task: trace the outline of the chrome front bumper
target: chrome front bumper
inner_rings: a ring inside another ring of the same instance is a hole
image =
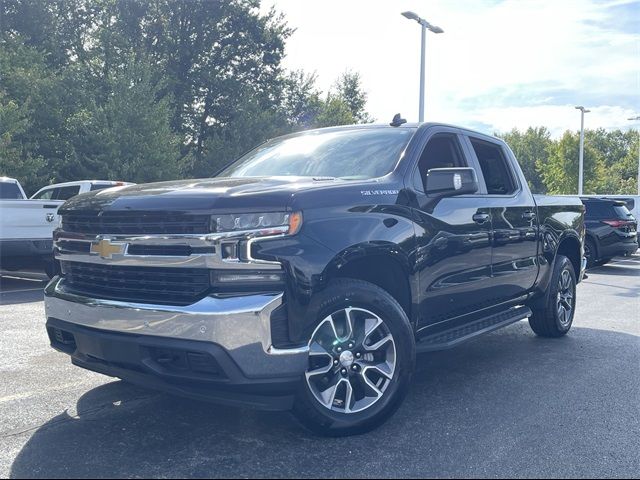
[[[206,342],[218,345],[228,353],[247,378],[262,378],[295,376],[300,375],[306,370],[308,361],[308,347],[280,350],[272,347],[270,315],[282,302],[282,293],[270,294],[258,294],[230,297],[207,297],[189,306],[173,306],[142,304],[89,298],[65,291],[64,278],[56,277],[45,288],[45,308],[47,318],[52,318],[80,326],[96,329],[107,332]]]

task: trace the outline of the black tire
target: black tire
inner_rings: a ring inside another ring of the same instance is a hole
[[[597,247],[594,241],[590,238],[586,238],[584,247],[585,253],[585,257],[587,261],[587,269],[593,268],[598,265],[598,256]]]
[[[575,313],[576,299],[576,277],[574,268],[570,260],[562,255],[557,255],[554,263],[552,276],[546,296],[540,306],[532,308],[533,314],[529,319],[529,323],[533,331],[539,336],[555,338],[566,335],[571,327]],[[571,306],[570,310],[565,309],[568,302]],[[567,293],[571,294],[569,302],[568,298]],[[561,312],[564,305],[564,314]]]
[[[380,328],[391,334],[393,342],[395,368],[391,379],[386,380],[385,390],[374,403],[362,411],[348,413],[334,410],[335,403],[330,406],[322,405],[314,395],[306,377],[302,379],[294,406],[293,413],[306,428],[319,435],[336,437],[363,434],[377,427],[390,418],[398,409],[407,393],[415,365],[415,339],[412,327],[402,307],[389,293],[377,286],[368,282],[352,279],[338,279],[331,282],[328,287],[313,299],[310,309],[316,319],[308,334],[309,340],[329,316],[346,308],[361,309],[375,314],[384,323]],[[333,362],[329,359],[327,367]],[[360,377],[364,377],[364,368]],[[334,369],[341,369],[341,364]],[[332,378],[334,373],[328,373]],[[339,378],[337,372],[334,378]],[[362,344],[367,342],[366,337]]]

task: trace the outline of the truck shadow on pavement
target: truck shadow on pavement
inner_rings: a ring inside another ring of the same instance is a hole
[[[12,436],[31,435],[12,464],[11,477],[294,477],[501,476],[632,476],[640,470],[637,440],[640,429],[637,412],[639,393],[640,338],[628,334],[577,327],[563,339],[548,340],[535,337],[524,321],[454,350],[421,356],[413,385],[400,411],[384,426],[364,436],[341,439],[318,438],[306,432],[286,413],[266,413],[191,401],[149,391],[115,381],[87,392],[78,400],[75,411],[62,413],[33,431],[8,433]]]
[[[28,303],[32,303],[42,301],[44,288],[47,280],[34,278],[23,278],[9,274],[3,272],[0,276],[0,305],[10,305]]]

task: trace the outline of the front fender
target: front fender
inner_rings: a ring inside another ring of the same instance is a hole
[[[384,255],[394,259],[407,274],[411,276],[415,246],[415,233],[409,210],[405,206],[362,206],[331,211],[304,210],[304,226],[298,235],[254,242],[252,254],[255,258],[281,262],[287,274],[286,299],[290,338],[293,343],[304,339],[303,335],[309,322],[314,322],[316,318],[310,318],[308,309],[312,296],[323,289],[340,268],[354,260],[373,255]]]

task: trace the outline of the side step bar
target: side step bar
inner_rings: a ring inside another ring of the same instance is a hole
[[[483,334],[488,333],[529,317],[533,314],[529,307],[520,306],[470,323],[424,337],[417,342],[416,349],[418,353],[444,350],[449,349]]]

